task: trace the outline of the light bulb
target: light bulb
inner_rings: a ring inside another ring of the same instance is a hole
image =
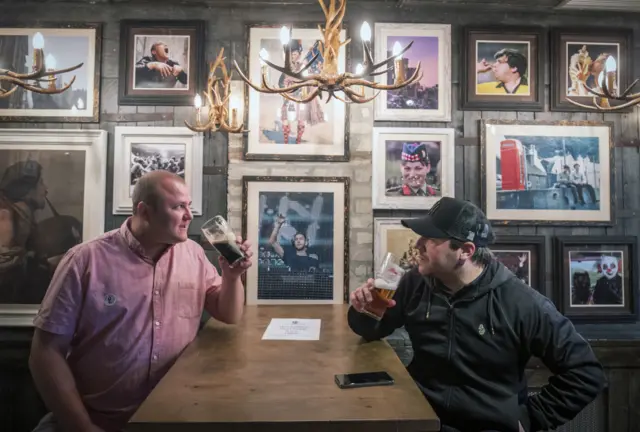
[[[79,98],[76,104],[77,108],[81,110],[85,109],[84,108],[84,103],[82,99],[80,98]]]
[[[289,29],[285,26],[284,25],[281,29],[280,34],[280,38],[282,45],[288,45],[290,40],[290,38]]]
[[[364,68],[362,65],[363,64],[358,63],[360,64],[357,64],[356,69],[356,74],[359,75],[363,72]]]
[[[393,51],[392,49],[393,56],[399,59],[401,58],[402,47],[399,42],[400,41],[396,41],[393,46]]]
[[[607,72],[616,72],[617,70],[617,63],[613,56],[609,56],[606,61],[605,65]]]
[[[371,40],[371,28],[367,22],[365,20],[362,25],[360,34],[363,41],[368,42]]]
[[[44,47],[44,39],[43,35],[39,32],[36,32],[33,38],[33,48],[36,49],[43,49]]]
[[[201,108],[202,106],[202,99],[200,95],[198,94],[196,94],[194,98],[194,104],[195,108]]]
[[[268,51],[267,53],[266,49],[262,48],[259,53],[259,55],[261,59],[261,64],[264,65],[266,65],[265,64],[264,60],[268,60],[269,56]]]
[[[56,68],[56,61],[53,55],[52,54],[48,54],[46,57],[45,62],[46,69],[51,70],[57,69]]]

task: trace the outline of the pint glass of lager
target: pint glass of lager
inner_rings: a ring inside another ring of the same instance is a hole
[[[400,259],[392,253],[387,253],[379,270],[376,275],[374,282],[374,289],[372,293],[373,301],[365,307],[364,313],[378,320],[381,320],[388,306],[387,301],[393,298],[397,289],[398,283],[406,271],[399,265]]]
[[[228,262],[232,266],[245,257],[244,253],[240,250],[239,246],[236,242],[236,237],[226,221],[222,216],[218,215],[204,223],[201,229],[206,239]]]

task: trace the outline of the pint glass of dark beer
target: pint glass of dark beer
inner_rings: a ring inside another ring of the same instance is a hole
[[[201,229],[205,237],[208,241],[228,262],[232,266],[245,257],[244,253],[240,250],[239,246],[236,242],[236,237],[226,221],[222,216],[218,215],[204,223]]]
[[[387,301],[393,298],[397,289],[398,283],[406,271],[399,265],[400,261],[398,257],[391,253],[387,253],[379,270],[374,280],[374,289],[372,293],[373,301],[364,308],[364,313],[369,316],[377,320],[381,320],[388,306]]]

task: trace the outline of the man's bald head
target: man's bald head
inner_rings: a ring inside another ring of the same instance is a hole
[[[145,174],[137,181],[132,194],[133,214],[136,214],[139,203],[143,202],[156,210],[163,199],[163,192],[170,189],[176,181],[185,185],[184,179],[176,174],[162,170],[157,170]]]

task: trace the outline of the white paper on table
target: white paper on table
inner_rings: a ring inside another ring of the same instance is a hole
[[[320,335],[321,319],[301,319],[293,318],[289,319],[273,318],[265,331],[261,340],[319,340]]]

